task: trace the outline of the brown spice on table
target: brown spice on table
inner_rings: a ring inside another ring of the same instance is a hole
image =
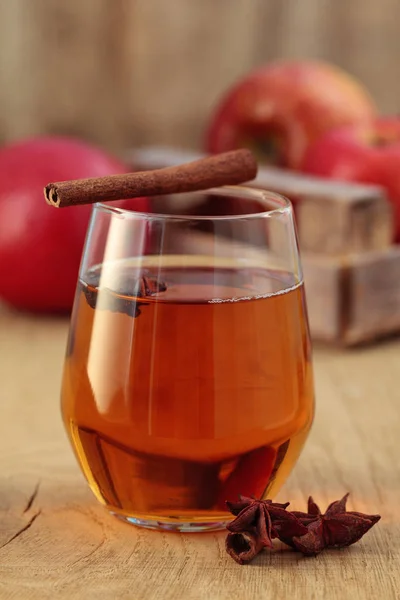
[[[227,529],[236,537],[228,536],[226,546],[228,553],[242,565],[244,561],[242,548],[246,548],[246,563],[250,560],[261,550],[265,547],[272,548],[272,540],[282,535],[293,536],[300,536],[307,533],[307,527],[302,523],[286,509],[289,503],[282,504],[274,503],[270,500],[261,500],[240,496],[239,501],[235,503],[227,501],[227,506],[232,514],[237,515],[236,519],[227,525]],[[249,533],[251,537],[251,548],[247,550]]]
[[[306,555],[315,555],[327,548],[340,548],[349,546],[356,542],[376,523],[381,519],[380,515],[369,515],[346,510],[346,505],[349,494],[346,494],[342,499],[331,503],[323,515],[311,496],[308,500],[308,512],[304,513],[296,511],[292,512],[302,524],[306,525],[308,530],[307,534],[301,537],[295,536],[280,536],[280,540]]]
[[[326,548],[339,548],[346,547],[356,542],[376,523],[381,519],[380,515],[368,515],[353,511],[346,511],[346,505],[349,494],[346,494],[343,498],[330,504],[324,515],[310,496],[308,502],[308,512],[292,511],[286,510],[289,503],[282,504],[274,503],[270,500],[261,500],[240,496],[237,503],[226,502],[228,509],[237,517],[227,527],[229,533],[226,539],[226,550],[230,556],[240,564],[248,563],[265,547],[273,548],[272,539],[276,538],[307,556],[314,556]]]

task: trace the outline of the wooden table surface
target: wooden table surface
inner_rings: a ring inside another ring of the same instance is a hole
[[[0,599],[69,599],[207,600],[310,599],[339,600],[399,599],[400,592],[400,341],[393,340],[362,350],[343,351],[314,348],[317,403],[317,413],[313,430],[302,456],[291,477],[279,495],[280,501],[291,500],[292,508],[302,509],[310,492],[323,506],[350,490],[350,508],[369,513],[381,512],[382,520],[360,542],[348,549],[327,552],[315,558],[305,558],[279,545],[274,553],[265,552],[247,566],[238,566],[224,551],[224,533],[179,535],[142,530],[119,522],[107,514],[92,496],[77,466],[62,426],[59,411],[59,388],[67,328],[67,321],[60,319],[32,318],[0,308]]]

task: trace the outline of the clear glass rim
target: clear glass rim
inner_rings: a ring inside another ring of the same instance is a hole
[[[113,206],[109,204],[101,202],[94,204],[94,209],[114,215],[132,219],[143,218],[149,220],[219,221],[246,220],[250,219],[273,218],[283,214],[292,215],[292,205],[288,198],[278,193],[254,187],[246,186],[222,186],[217,188],[209,188],[205,190],[196,191],[186,193],[192,196],[207,194],[236,197],[252,200],[256,199],[267,204],[276,205],[263,211],[232,215],[214,215],[180,214],[154,213],[139,211]]]

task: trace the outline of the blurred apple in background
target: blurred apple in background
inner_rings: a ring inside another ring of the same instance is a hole
[[[400,117],[382,118],[375,119],[371,124],[342,128],[327,133],[310,147],[305,155],[302,166],[302,170],[309,174],[324,176],[340,180],[376,184],[384,187],[393,206],[395,222],[395,241],[400,242]]]
[[[301,165],[304,154],[309,144],[331,129],[344,125],[362,123],[371,119],[376,113],[373,101],[362,85],[344,71],[332,65],[317,61],[280,61],[251,72],[229,90],[215,110],[210,122],[206,136],[206,151],[213,153],[230,150],[243,146],[251,148],[257,155],[261,163],[296,169]]]
[[[123,163],[99,149],[79,140],[57,137],[41,137],[11,144],[0,149],[0,297],[17,308],[34,311],[69,311],[72,306],[82,251],[91,210],[90,206],[73,207],[65,209],[53,209],[45,203],[43,189],[46,184],[53,181],[102,176],[129,171]],[[147,200],[139,199],[134,206],[138,211],[147,209]]]

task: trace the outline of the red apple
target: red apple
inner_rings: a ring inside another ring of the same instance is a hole
[[[376,184],[385,188],[394,210],[395,228],[395,240],[400,243],[400,117],[379,118],[370,124],[341,129],[329,132],[313,144],[308,150],[303,161],[302,170],[306,173],[355,182]]]
[[[351,76],[344,71],[332,65],[317,61],[283,61],[273,63],[252,72],[229,90],[217,107],[211,119],[206,135],[206,151],[213,153],[221,152],[244,146],[249,147],[257,154],[260,162],[297,169],[309,144],[329,130],[339,126],[360,123],[370,120],[376,113],[374,104],[366,90]]]
[[[99,149],[81,141],[55,137],[42,137],[7,145],[0,150],[0,297],[17,308],[34,311],[69,311],[72,305],[83,245],[91,210],[90,206],[55,209],[46,204],[43,193],[44,186],[52,181],[102,176],[129,171],[123,163]],[[146,199],[138,199],[135,203],[135,210],[146,210],[148,206]]]

